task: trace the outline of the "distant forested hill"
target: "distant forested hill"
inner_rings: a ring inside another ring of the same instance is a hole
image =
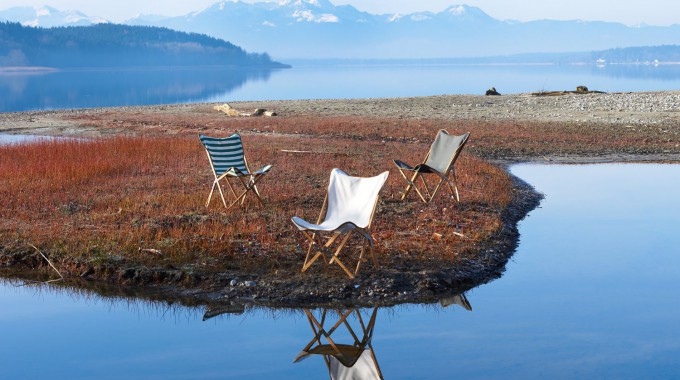
[[[601,59],[613,63],[634,63],[638,62],[642,63],[655,61],[667,63],[671,62],[675,63],[680,62],[680,45],[663,45],[659,46],[649,46],[637,47],[617,48],[594,52],[592,53],[593,60]]]
[[[87,67],[156,66],[200,66],[213,65],[247,67],[286,67],[286,65],[273,61],[267,53],[249,53],[229,42],[200,34],[180,32],[165,28],[108,24],[100,24],[89,26],[46,28],[25,27],[18,23],[0,22],[0,66],[41,66],[63,68]]]

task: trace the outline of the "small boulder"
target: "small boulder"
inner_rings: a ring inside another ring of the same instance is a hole
[[[486,91],[485,95],[488,96],[497,96],[502,95],[494,88],[496,87],[492,87]]]

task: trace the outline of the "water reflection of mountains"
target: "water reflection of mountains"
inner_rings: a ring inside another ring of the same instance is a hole
[[[639,64],[605,64],[592,68],[592,73],[596,75],[615,78],[667,80],[669,81],[680,80],[680,64],[663,64],[641,63]]]
[[[0,93],[4,94],[0,99],[0,112],[6,112],[45,109],[64,109],[186,103],[204,100],[220,94],[228,93],[242,86],[249,81],[268,81],[273,70],[265,69],[249,69],[222,67],[179,68],[121,68],[47,72],[35,74],[17,73],[0,74]]]

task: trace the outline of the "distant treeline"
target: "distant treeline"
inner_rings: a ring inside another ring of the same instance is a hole
[[[287,66],[272,60],[267,53],[249,53],[229,42],[200,34],[180,32],[165,28],[111,24],[100,24],[89,26],[46,28],[25,27],[18,23],[0,22],[0,66],[41,66],[63,68],[88,67],[159,66],[204,66],[269,67],[274,68]]]
[[[657,46],[631,47],[610,49],[601,51],[593,52],[592,56],[593,60],[601,59],[613,63],[642,63],[658,61],[659,62],[680,62],[680,45],[663,45]]]

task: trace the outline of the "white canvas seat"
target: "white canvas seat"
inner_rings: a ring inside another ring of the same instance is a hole
[[[449,135],[447,131],[442,129],[438,133],[428,153],[425,158],[424,162],[415,166],[411,166],[399,160],[393,160],[400,173],[407,183],[407,186],[402,197],[402,201],[407,197],[411,190],[415,190],[423,202],[427,203],[433,199],[439,190],[442,184],[446,183],[453,196],[454,194],[458,202],[460,199],[457,184],[456,174],[454,169],[454,165],[469,137],[470,133],[466,133],[458,136],[454,135]],[[440,180],[431,194],[428,185],[423,174],[434,174],[438,176]],[[416,182],[419,177],[421,179],[426,196],[416,187]],[[453,177],[453,187],[451,184],[449,177],[450,172]]]
[[[224,206],[230,208],[239,201],[243,202],[247,193],[252,190],[261,205],[263,205],[261,197],[256,185],[259,180],[272,169],[272,165],[267,165],[254,172],[250,172],[244,153],[242,141],[239,134],[232,134],[231,136],[224,138],[211,137],[203,135],[198,135],[206,150],[212,171],[214,175],[214,180],[205,207],[209,206],[215,188],[217,188]],[[227,206],[220,183],[224,179],[234,197],[233,201]],[[238,196],[228,178],[235,178],[243,185],[244,189]]]
[[[377,176],[368,178],[350,176],[339,169],[332,169],[330,177],[329,185],[319,217],[316,223],[311,223],[297,216],[292,217],[292,222],[304,235],[311,243],[301,272],[306,271],[312,263],[322,256],[326,259],[331,259],[327,264],[337,263],[350,278],[354,278],[360,267],[367,245],[375,267],[379,266],[373,250],[374,244],[370,232],[371,225],[379,197],[379,193],[390,172],[384,172]],[[364,238],[356,269],[352,273],[339,258],[340,253],[353,232]],[[331,246],[342,234],[346,234],[334,252],[329,251]],[[321,232],[332,234],[324,244],[321,239]],[[321,220],[325,211],[325,219]],[[316,252],[312,255],[314,248]]]

